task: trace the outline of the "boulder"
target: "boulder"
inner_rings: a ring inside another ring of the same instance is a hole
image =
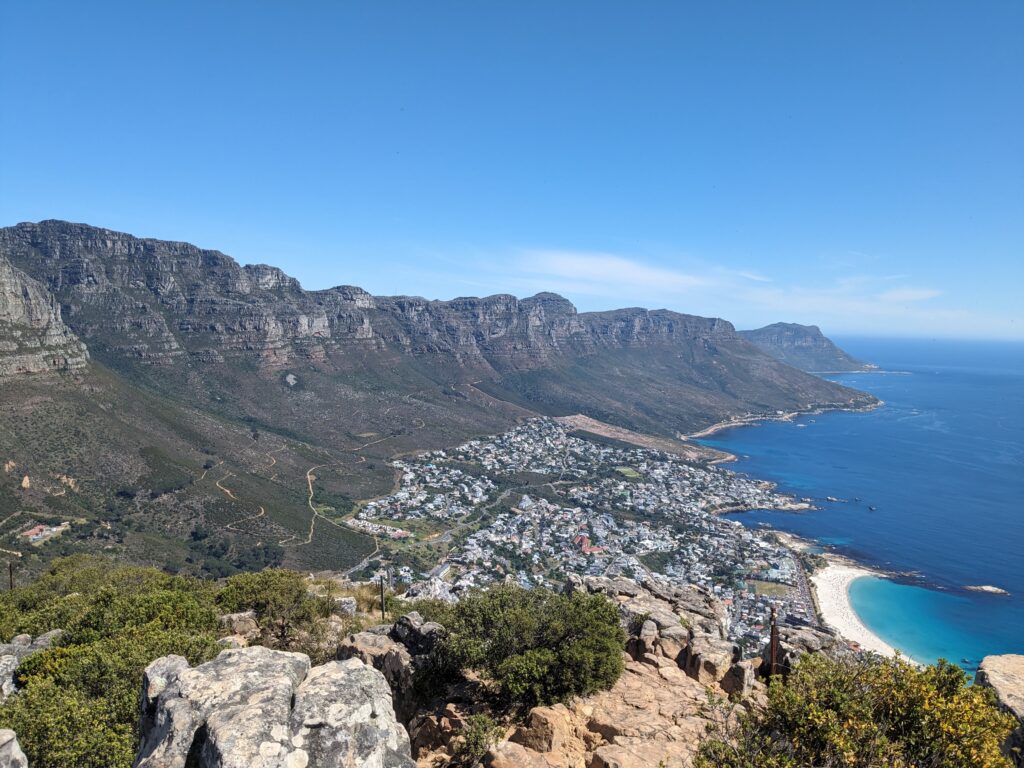
[[[340,616],[354,616],[357,611],[357,602],[355,597],[339,597],[334,600],[334,613]]]
[[[756,668],[757,662],[753,660],[745,660],[732,664],[720,682],[721,688],[728,694],[739,697],[747,697],[753,688],[756,681]]]
[[[431,652],[444,633],[444,628],[436,622],[425,622],[418,612],[413,611],[399,618],[391,628],[388,633],[390,637],[404,645],[412,655],[420,655]]]
[[[570,752],[582,761],[584,752],[572,743],[575,735],[572,723],[572,715],[564,705],[556,705],[552,707],[536,707],[530,711],[529,718],[525,724],[518,727],[509,739],[523,745],[535,752],[549,752],[558,753],[567,757]]]
[[[337,647],[337,659],[342,660],[355,658],[371,666],[382,674],[392,693],[393,702],[400,721],[408,722],[415,710],[413,691],[413,659],[407,648],[387,634],[375,632],[372,629],[350,635]]]
[[[28,761],[18,742],[17,737],[14,731],[9,729],[0,729],[0,768],[28,768]]]
[[[483,765],[487,768],[551,768],[551,764],[546,761],[543,757],[517,743],[505,741],[490,748],[483,759]]]
[[[729,641],[709,636],[697,636],[691,641],[684,654],[684,667],[687,675],[701,683],[708,685],[720,682],[735,662],[739,661],[740,654],[738,646]]]
[[[1004,747],[1004,753],[1013,760],[1015,766],[1024,766],[1024,655],[1014,654],[985,656],[976,674],[975,684],[990,688],[995,692],[998,705],[1017,719],[1019,725],[1010,735]]]
[[[628,628],[649,620],[656,624],[659,631],[682,629],[692,634],[710,635],[722,639],[726,637],[728,623],[727,612],[719,600],[702,588],[691,585],[674,585],[649,578],[638,583],[628,579],[571,575],[566,582],[565,591],[569,593],[578,592],[607,595],[618,606],[623,625]]]
[[[222,615],[219,618],[220,626],[224,629],[231,635],[238,635],[249,641],[257,640],[260,636],[260,627],[257,621],[255,612],[252,610],[242,612]]]
[[[413,768],[407,734],[394,717],[390,690],[381,674],[358,660],[337,661],[311,668],[308,656],[256,647],[223,651],[216,659],[193,668],[180,656],[161,657],[145,669],[141,696],[140,745],[134,764],[135,768],[288,768],[324,768],[341,765],[357,765],[369,768]]]
[[[0,703],[4,702],[13,693],[17,690],[15,679],[15,674],[20,662],[17,656],[11,655],[0,656]]]

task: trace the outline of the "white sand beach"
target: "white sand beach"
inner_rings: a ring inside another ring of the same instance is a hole
[[[879,576],[880,574],[835,557],[828,557],[829,565],[824,569],[812,575],[811,580],[814,586],[819,610],[825,623],[837,631],[846,639],[857,643],[864,649],[888,656],[894,656],[897,650],[879,638],[866,627],[854,611],[850,601],[848,592],[850,584],[858,578],[866,576]]]

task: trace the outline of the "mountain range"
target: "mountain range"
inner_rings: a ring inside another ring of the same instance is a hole
[[[874,404],[871,396],[822,379],[781,361],[779,344],[762,350],[725,320],[638,308],[580,314],[568,300],[547,292],[521,300],[509,295],[434,301],[416,297],[377,297],[351,285],[310,292],[275,266],[241,265],[224,253],[59,220],[0,228],[0,505],[2,546],[30,558],[37,555],[15,536],[25,520],[71,526],[46,551],[107,548],[173,568],[216,573],[280,562],[302,568],[339,568],[356,563],[374,548],[373,540],[338,523],[355,501],[388,491],[394,479],[386,460],[404,452],[451,445],[475,435],[498,433],[527,417],[583,415],[603,424],[677,441],[687,434],[734,416]]]

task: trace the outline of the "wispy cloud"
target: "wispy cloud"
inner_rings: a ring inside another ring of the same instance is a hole
[[[450,298],[458,293],[483,294],[505,292],[526,296],[541,291],[553,291],[568,297],[583,311],[633,306],[664,307],[686,313],[727,318],[740,328],[752,328],[780,320],[819,325],[827,333],[876,333],[880,335],[958,335],[1019,337],[1021,318],[1013,313],[964,308],[951,292],[921,284],[914,274],[898,273],[869,258],[845,271],[808,265],[806,269],[786,275],[703,260],[688,254],[662,252],[657,260],[633,253],[544,247],[511,249],[501,252],[472,248],[457,254],[440,252],[419,260],[420,289],[438,298]]]
[[[616,296],[632,293],[644,293],[660,299],[667,294],[688,291],[708,284],[708,278],[684,272],[652,266],[640,260],[608,253],[561,250],[529,250],[521,253],[516,261],[522,275],[554,290],[570,290],[595,296]]]
[[[734,274],[746,279],[757,282],[767,283],[772,282],[772,278],[767,277],[758,273],[747,271],[739,271]]]
[[[878,299],[888,302],[896,302],[901,303],[925,301],[931,299],[936,298],[942,295],[942,291],[929,288],[925,288],[904,287],[886,291],[882,293],[878,294]]]

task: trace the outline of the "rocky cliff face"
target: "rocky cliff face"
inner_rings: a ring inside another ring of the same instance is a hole
[[[324,408],[409,386],[423,407],[431,400],[452,424],[456,413],[481,427],[481,411],[517,413],[492,398],[549,415],[585,414],[623,426],[664,434],[684,432],[734,414],[871,402],[868,396],[801,373],[764,354],[740,337],[729,322],[660,310],[629,309],[581,314],[565,298],[546,293],[520,300],[508,295],[436,301],[413,297],[376,297],[350,285],[310,292],[279,270],[266,265],[242,266],[224,254],[183,243],[143,239],[86,225],[46,221],[0,229],[0,254],[44,285],[58,299],[67,322],[101,360],[150,380],[170,394],[200,402],[216,389],[229,394],[210,404],[232,416],[265,421],[267,412],[290,408],[287,419],[302,420],[321,403],[285,404],[283,391],[254,384],[252,371],[265,382],[300,366],[318,381],[307,381],[306,397],[322,399]],[[400,402],[367,409],[355,405],[341,412],[364,414],[409,406],[409,392],[399,392]],[[381,423],[346,424],[342,427],[354,433],[380,430]],[[314,440],[325,436],[304,431],[298,422],[288,426]],[[480,402],[476,385],[493,399]],[[311,429],[325,431],[323,417]],[[168,368],[172,373],[145,373]]]
[[[86,348],[62,321],[60,309],[55,300],[43,286],[12,265],[0,251],[0,381],[13,376],[72,370],[85,366],[88,359]]]
[[[756,330],[740,331],[740,335],[768,354],[794,367],[811,372],[832,372],[869,370],[876,367],[855,359],[836,345],[822,333],[818,327],[789,323],[776,323]]]
[[[46,221],[0,229],[0,252],[45,283],[60,298],[70,321],[86,339],[93,339],[121,355],[164,364],[186,355],[213,360],[228,356],[256,358],[265,363],[282,365],[306,357],[323,360],[328,348],[397,349],[419,356],[432,356],[463,367],[501,372],[542,367],[560,354],[588,354],[600,349],[719,339],[735,342],[738,338],[729,322],[668,312],[633,309],[579,315],[571,303],[555,294],[541,294],[521,301],[510,295],[435,301],[414,297],[375,297],[351,285],[308,293],[279,269],[264,265],[242,266],[220,252],[201,249],[186,243],[139,239],[126,234],[66,222]]]

